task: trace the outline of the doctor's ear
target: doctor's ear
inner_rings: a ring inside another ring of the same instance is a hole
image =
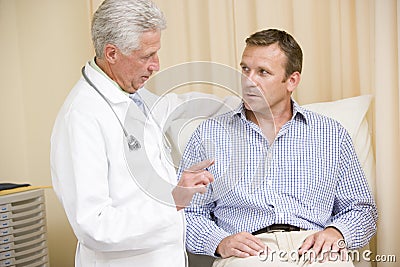
[[[117,47],[116,46],[111,44],[107,44],[104,49],[104,57],[110,64],[114,64],[116,62],[118,55],[118,51],[119,51]]]

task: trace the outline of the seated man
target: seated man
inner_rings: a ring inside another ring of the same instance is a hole
[[[377,211],[364,174],[355,152],[350,136],[338,122],[300,107],[290,96],[300,82],[302,65],[302,50],[291,35],[283,31],[272,29],[255,33],[247,39],[241,62],[243,103],[234,111],[205,121],[198,127],[189,140],[182,159],[179,174],[194,163],[211,158],[215,159],[215,164],[207,169],[215,176],[215,181],[208,186],[208,191],[204,195],[197,194],[186,211],[187,229],[187,248],[190,252],[218,257],[213,266],[276,266],[277,262],[285,261],[284,266],[295,266],[300,260],[304,264],[339,266],[354,266],[350,260],[334,262],[333,256],[346,249],[357,249],[367,244],[376,231]]]

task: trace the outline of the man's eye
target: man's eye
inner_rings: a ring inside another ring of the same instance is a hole
[[[242,66],[242,71],[244,72],[248,72],[249,70],[249,68],[244,66]]]

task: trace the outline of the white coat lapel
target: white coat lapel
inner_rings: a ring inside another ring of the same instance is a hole
[[[158,129],[151,123],[137,119],[136,105],[132,102],[126,115],[125,124],[126,130],[136,138],[141,143],[141,148],[137,150],[130,150],[125,142],[124,147],[124,154],[131,176],[134,181],[146,194],[160,202],[170,205],[174,204],[171,193],[174,184],[169,181],[170,175],[165,169],[164,163],[161,159],[162,155],[160,149],[157,131]]]

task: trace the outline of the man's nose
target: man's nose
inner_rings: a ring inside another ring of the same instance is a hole
[[[248,75],[244,75],[243,73],[242,78],[242,85],[246,87],[252,87],[257,86],[256,82],[255,82],[253,73],[249,73]]]

